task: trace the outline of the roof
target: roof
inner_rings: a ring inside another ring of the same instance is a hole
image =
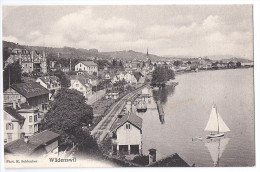
[[[6,112],[14,118],[18,120],[20,122],[22,122],[26,119],[21,115],[16,111],[16,110],[11,107],[4,107],[4,111]]]
[[[20,94],[27,98],[30,98],[39,96],[47,94],[49,94],[49,90],[40,85],[39,83],[35,82],[29,82],[27,83],[12,84],[11,87],[11,88],[18,92]]]
[[[41,146],[42,146],[57,139],[60,135],[51,131],[47,130],[46,130],[34,135],[28,138],[29,142],[27,143],[25,143],[23,138],[13,141],[4,145],[4,148],[5,152],[9,153],[18,154],[25,154],[29,155],[33,153],[35,150]]]
[[[81,63],[87,66],[97,66],[97,64],[92,61],[82,61],[78,62]]]
[[[87,84],[88,86],[88,78],[86,78],[82,75],[71,75],[70,78],[72,80],[76,80],[80,82],[85,88],[88,88]]]
[[[174,154],[173,154],[167,157],[157,161],[148,165],[150,167],[189,167],[189,165],[176,153]]]
[[[142,118],[141,118],[136,115],[132,113],[129,113],[123,116],[123,117],[119,119],[115,122],[114,123],[111,128],[110,131],[112,132],[116,130],[123,125],[124,125],[124,123],[128,122],[135,126],[136,127],[141,130],[142,128],[142,122],[143,122]]]
[[[49,84],[51,82],[55,82],[59,80],[59,78],[55,76],[45,76],[37,78],[40,79],[46,84]]]

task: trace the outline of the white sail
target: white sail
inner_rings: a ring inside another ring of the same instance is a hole
[[[230,131],[230,130],[225,123],[220,115],[217,111],[216,107],[214,105],[211,111],[210,117],[205,129],[205,131],[209,131],[222,132],[226,132]]]
[[[213,107],[210,114],[210,117],[206,126],[205,131],[218,131],[218,121],[217,112],[215,107]]]
[[[221,116],[218,114],[219,128],[219,132],[226,132],[230,131],[230,130],[223,120]]]
[[[208,142],[205,143],[205,145],[209,151],[210,154],[213,161],[215,165],[219,163],[218,162],[222,155],[226,147],[229,142],[229,138],[226,138],[222,139],[218,139],[214,141]]]

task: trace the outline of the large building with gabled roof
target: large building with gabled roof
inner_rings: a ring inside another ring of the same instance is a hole
[[[75,71],[85,71],[89,74],[91,75],[95,72],[97,75],[98,73],[98,66],[95,62],[91,61],[80,61],[75,67]]]
[[[141,153],[142,147],[142,124],[143,120],[139,117],[131,112],[127,112],[122,118],[120,118],[116,121],[115,121],[110,130],[112,134],[113,142],[113,150],[119,152],[129,154],[137,154]]]

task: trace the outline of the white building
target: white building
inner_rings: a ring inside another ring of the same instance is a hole
[[[92,61],[82,61],[78,63],[75,67],[75,71],[85,71],[89,74],[91,75],[95,72],[97,75],[98,73],[98,65]]]
[[[86,98],[90,96],[91,94],[92,96],[92,88],[90,84],[88,83],[88,79],[87,79],[82,76],[71,76],[70,80],[71,82],[71,87],[70,85],[69,89],[74,89],[82,93],[82,95]]]
[[[141,118],[134,114],[130,112],[127,112],[123,117],[118,119],[111,128],[111,130],[113,141],[113,150],[118,152],[129,154],[137,154],[141,153],[142,147],[142,118]]]
[[[42,86],[50,91],[49,95],[49,99],[52,100],[54,99],[52,98],[56,95],[57,91],[61,89],[61,86],[59,78],[55,76],[45,76],[37,78],[36,82],[40,83],[41,86],[42,84]]]

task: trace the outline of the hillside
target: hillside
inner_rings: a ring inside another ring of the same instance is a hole
[[[47,56],[47,58],[52,58],[52,57],[56,58],[61,57],[59,58],[74,59],[83,59],[81,60],[87,59],[91,57],[111,58],[111,57],[104,55],[98,52],[98,50],[90,49],[92,50],[82,49],[78,49],[70,47],[57,48],[53,47],[34,46],[21,45],[17,44],[11,42],[3,41],[3,49],[11,48],[9,49],[18,48],[25,48],[31,51],[34,50],[35,50],[40,53],[41,53],[44,51],[46,52]]]
[[[126,50],[124,51],[108,52],[103,52],[102,54],[106,56],[111,56],[112,58],[119,59],[126,61],[137,60],[146,60],[147,56],[147,54],[146,53],[136,52],[132,50],[128,50],[127,52]],[[157,56],[155,55],[149,54],[149,58],[152,60],[156,60],[164,58],[164,57]]]
[[[18,48],[25,48],[31,51],[31,50],[35,50],[40,53],[44,51],[46,52],[47,56],[47,58],[55,58],[78,59],[85,60],[90,58],[91,57],[99,57],[105,59],[111,60],[112,58],[119,59],[124,61],[141,60],[146,60],[147,56],[145,51],[145,53],[137,52],[132,50],[128,50],[111,52],[100,52],[96,49],[89,49],[91,50],[81,48],[77,49],[77,48],[68,47],[58,48],[53,47],[33,46],[21,45],[11,42],[3,41],[3,49],[6,51],[12,51],[9,49]],[[213,56],[208,56],[206,57],[212,60],[221,60],[225,62],[228,61],[253,62],[251,60],[239,57],[235,57],[231,55],[211,55]],[[149,53],[149,57],[152,61],[161,60],[175,60],[179,59],[186,60],[190,60],[199,57],[193,56],[171,56],[161,57],[156,55],[150,54]]]

